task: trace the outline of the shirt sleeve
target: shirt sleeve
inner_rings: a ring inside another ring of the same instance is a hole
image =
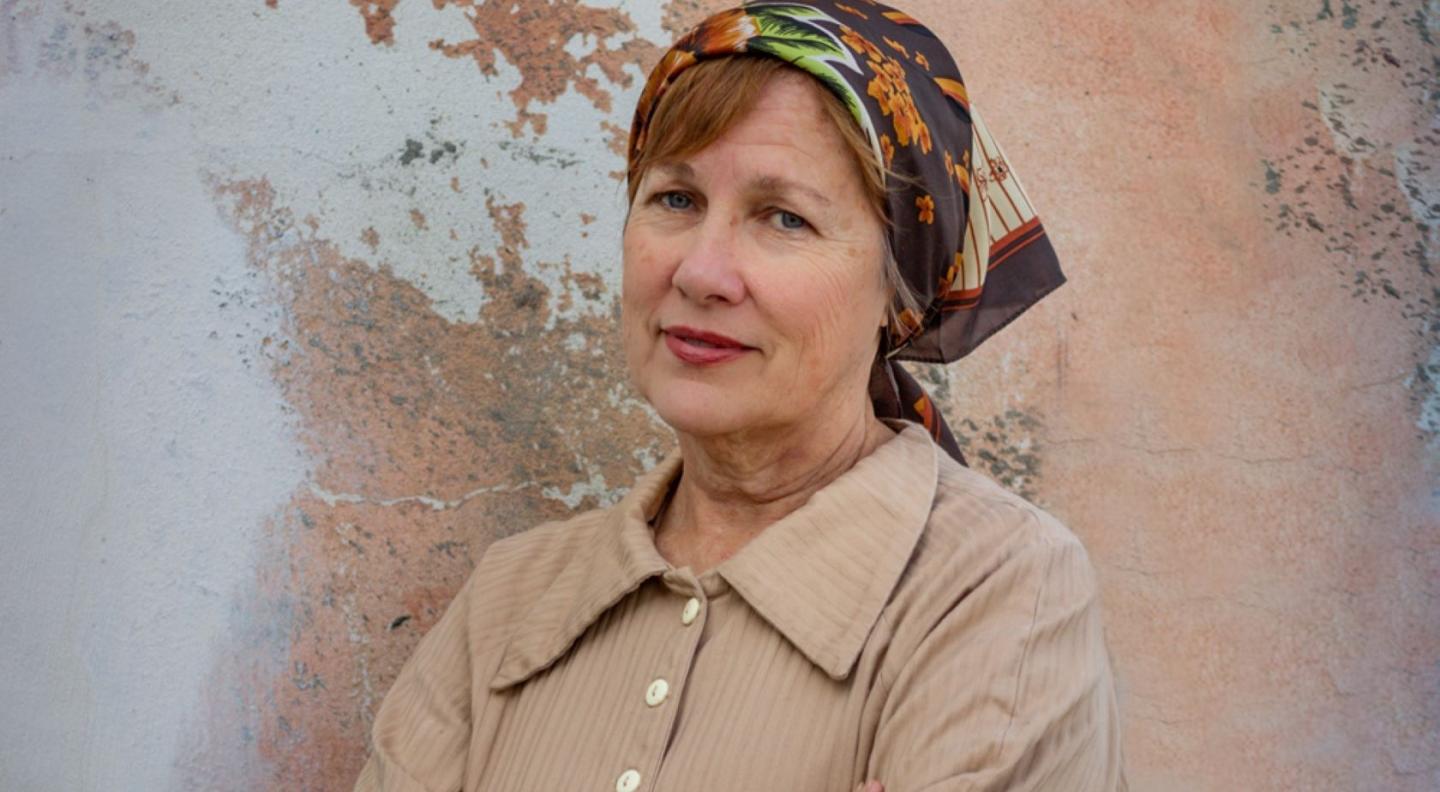
[[[469,636],[470,600],[478,570],[472,574],[435,625],[426,634],[400,672],[381,705],[372,728],[372,751],[355,784],[354,792],[452,792],[461,788],[471,732],[470,707],[472,680]]]
[[[1037,790],[1072,792],[1113,792],[1126,789],[1121,766],[1119,722],[1112,675],[1103,637],[1095,573],[1081,544],[1069,536],[1035,541],[1016,552],[976,587],[951,604],[896,675],[878,724],[868,777],[882,781],[887,792],[985,792]]]

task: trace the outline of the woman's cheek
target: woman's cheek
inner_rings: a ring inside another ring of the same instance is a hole
[[[649,355],[649,328],[654,319],[654,313],[664,293],[657,283],[656,260],[642,233],[627,228],[623,241],[622,280],[622,329],[624,350],[632,378],[639,373]]]
[[[627,304],[642,305],[655,302],[665,291],[669,281],[664,265],[662,245],[651,239],[653,235],[641,230],[627,232],[623,248],[623,261],[622,288],[624,292],[624,300]]]
[[[848,347],[852,341],[854,324],[863,321],[864,306],[863,293],[855,291],[855,284],[844,282],[839,278],[831,277],[823,289],[816,291],[815,322],[821,331],[822,341],[827,347]]]

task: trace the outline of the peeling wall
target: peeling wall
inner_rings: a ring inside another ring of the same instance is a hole
[[[0,591],[8,622],[0,658],[0,789],[346,789],[363,760],[368,723],[397,670],[489,542],[549,518],[611,502],[669,447],[666,432],[626,386],[616,331],[624,137],[643,75],[670,38],[719,2],[586,0],[258,0],[213,4],[0,1]],[[923,1],[905,7],[951,42],[973,93],[1027,179],[1071,282],[968,360],[917,373],[938,395],[976,466],[1053,511],[1085,539],[1100,572],[1136,790],[1440,788],[1440,626],[1440,136],[1440,3],[1348,0],[1096,3]]]

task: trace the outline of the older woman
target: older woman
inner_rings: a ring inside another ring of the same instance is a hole
[[[1115,693],[1103,640],[1093,570],[1077,538],[1051,516],[967,468],[940,415],[896,359],[942,362],[961,356],[1064,280],[1016,177],[975,112],[951,58],[933,34],[904,14],[866,0],[754,3],[710,18],[676,44],[651,74],[632,127],[623,283],[624,344],[634,385],[678,436],[678,448],[616,505],[496,541],[399,675],[379,711],[359,790],[634,790],[837,792],[863,785],[884,790],[1122,789]]]

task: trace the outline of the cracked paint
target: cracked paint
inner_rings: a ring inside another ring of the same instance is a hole
[[[351,5],[356,7],[364,21],[366,34],[373,44],[394,44],[394,20],[391,14],[400,0],[350,0]]]
[[[1403,381],[1418,417],[1414,424],[1429,447],[1430,469],[1440,471],[1440,435],[1433,417],[1440,350],[1440,284],[1435,271],[1440,230],[1440,138],[1434,123],[1440,116],[1440,75],[1436,61],[1413,56],[1434,47],[1433,33],[1440,27],[1440,10],[1431,3],[1412,8],[1391,2],[1345,2],[1339,11],[1328,1],[1311,17],[1292,18],[1270,26],[1276,38],[1323,69],[1316,97],[1301,101],[1301,107],[1313,114],[1299,143],[1274,162],[1265,162],[1267,193],[1276,197],[1266,203],[1278,231],[1292,238],[1301,233],[1324,239],[1325,263],[1334,268],[1339,284],[1361,303],[1397,313],[1422,344],[1414,353],[1412,374]]]
[[[520,71],[521,83],[509,93],[517,114],[508,127],[517,139],[528,125],[537,137],[546,134],[549,115],[531,110],[533,104],[549,105],[571,88],[588,99],[600,113],[613,112],[613,94],[588,73],[593,66],[609,81],[629,88],[636,74],[625,67],[653,61],[661,53],[655,43],[636,36],[636,27],[624,10],[594,6],[579,0],[525,0],[521,2],[499,3],[468,0],[433,0],[435,12],[444,12],[448,6],[462,12],[477,38],[453,42],[438,37],[428,45],[448,57],[473,60],[483,74],[496,77],[499,58]],[[399,0],[351,0],[363,13],[368,37],[376,44],[394,44],[394,21],[391,13]],[[578,37],[592,45],[575,54],[567,44]],[[620,36],[627,37],[615,47],[608,42]]]
[[[475,254],[477,273],[493,296],[476,325],[455,325],[436,315],[418,290],[358,261],[343,259],[317,230],[297,221],[264,181],[217,182],[216,197],[249,244],[251,261],[288,305],[288,352],[268,357],[274,375],[305,426],[302,438],[318,465],[274,530],[285,560],[258,580],[255,625],[288,624],[287,662],[271,667],[269,645],[256,657],[240,651],[223,673],[252,681],[252,693],[272,702],[257,739],[270,788],[284,788],[287,777],[348,779],[363,760],[368,723],[379,698],[416,641],[434,621],[489,542],[544,521],[615,500],[607,481],[629,482],[641,471],[631,449],[648,448],[658,457],[666,443],[647,411],[625,402],[612,406],[605,396],[624,365],[608,320],[556,320],[556,333],[541,331],[550,317],[548,288],[526,274],[518,253],[526,247],[522,205],[489,204],[501,243],[491,254]],[[301,664],[325,684],[296,687],[292,670]],[[212,712],[211,724],[227,716],[244,723],[245,712]],[[579,349],[561,342],[574,334],[588,341]],[[219,748],[196,746],[199,756]]]

